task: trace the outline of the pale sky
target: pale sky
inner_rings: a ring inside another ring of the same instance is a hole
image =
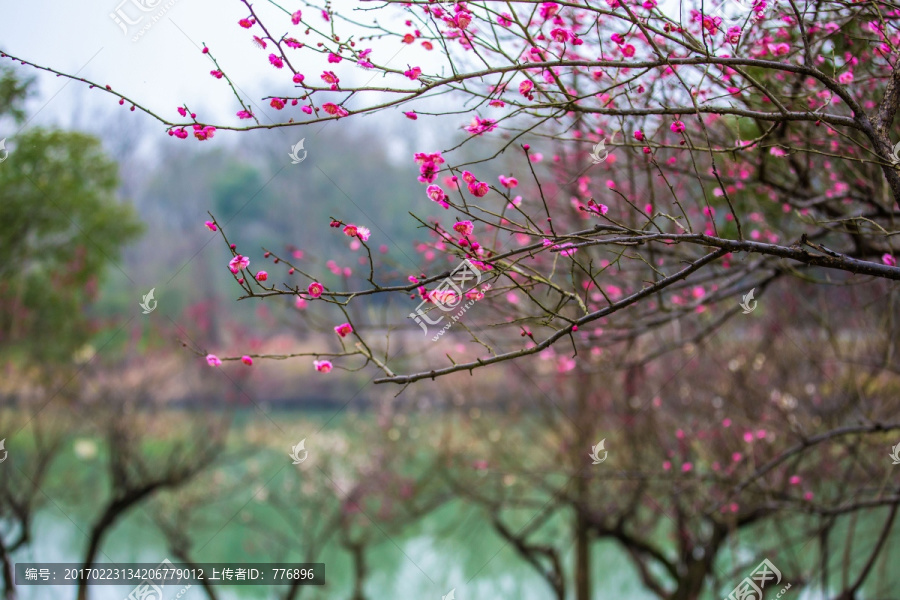
[[[241,1],[175,0],[81,0],[72,3],[59,0],[31,0],[27,2],[0,1],[0,49],[32,62],[108,85],[164,117],[179,119],[175,109],[185,102],[205,122],[241,124],[234,114],[241,108],[225,82],[208,75],[215,65],[199,50],[205,42],[245,99],[249,99],[262,124],[286,118],[260,99],[264,96],[295,93],[287,69],[279,71],[268,64],[270,48],[263,51],[251,42],[252,32],[239,27],[236,21],[248,15]],[[23,67],[20,73],[38,76],[38,96],[29,103],[30,124],[46,123],[90,128],[90,115],[121,115],[141,122],[155,142],[167,143],[163,126],[146,115],[119,106],[116,98],[87,86]],[[420,49],[400,44],[395,40],[360,44],[360,48],[371,46],[380,63],[391,59],[390,66],[406,68],[407,63],[426,67],[429,58],[437,59],[436,52],[427,57]],[[288,17],[262,0],[253,5],[275,37],[288,32],[305,42],[302,25],[293,30]],[[403,127],[405,140],[388,150],[408,160],[411,142],[432,128],[420,119],[413,130],[397,119],[396,112],[388,118],[391,127]],[[331,66],[346,84],[363,85],[374,75],[347,62]],[[144,14],[140,22],[129,27],[127,36],[111,16],[117,10],[134,20]],[[302,63],[306,77],[314,77],[327,66],[323,60],[321,65]],[[222,131],[216,138],[221,143],[235,143],[236,134]],[[379,126],[378,119],[354,120],[353,127]],[[305,8],[304,14],[312,23],[320,23],[321,18]],[[156,6],[143,14],[133,2]],[[138,30],[151,25],[137,41],[132,41]],[[313,53],[296,49],[306,62]],[[14,132],[3,131],[0,136],[13,137]],[[346,4],[359,6],[358,2],[348,0]],[[194,143],[192,139],[174,142]],[[163,14],[153,23],[154,15]]]

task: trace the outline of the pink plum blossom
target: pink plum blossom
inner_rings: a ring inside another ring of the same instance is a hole
[[[313,282],[309,284],[307,291],[309,295],[313,298],[319,298],[322,294],[324,290],[324,286],[318,282]]]
[[[557,14],[559,10],[559,5],[553,2],[545,2],[541,4],[540,12],[540,16],[545,20],[549,20]]]
[[[345,109],[331,102],[327,102],[322,105],[323,110],[327,113],[334,116],[343,117],[348,115],[350,113]]]
[[[204,141],[213,137],[216,131],[215,127],[211,126],[200,126],[196,124],[192,127],[194,127],[194,136],[199,140]]]
[[[450,204],[446,200],[446,195],[442,188],[436,185],[432,184],[426,189],[426,193],[431,200],[441,205],[443,208],[448,209]]]
[[[332,71],[324,71],[321,76],[321,79],[330,85],[331,90],[338,90],[339,79],[336,74]],[[329,114],[337,114],[338,110],[334,113]],[[329,112],[327,108],[325,112]]]
[[[468,220],[464,220],[466,221],[461,221],[454,224],[453,229],[462,235],[467,236],[472,234],[473,230],[473,223]]]
[[[489,187],[487,183],[483,182],[477,182],[475,183],[470,183],[468,187],[470,193],[477,197],[482,197],[486,195],[489,191]]]
[[[248,258],[242,255],[238,254],[229,262],[229,268],[232,273],[236,274],[240,270],[248,267],[250,262]]]
[[[445,162],[440,152],[430,154],[424,153],[415,153],[414,158],[420,166],[420,175],[417,179],[423,183],[433,183],[438,174],[438,165]]]
[[[510,189],[515,188],[518,184],[518,180],[514,177],[506,177],[501,174],[498,178],[501,184],[505,187]]]
[[[475,116],[469,125],[465,127],[466,131],[474,135],[481,135],[493,131],[497,126],[495,120],[482,118]]]

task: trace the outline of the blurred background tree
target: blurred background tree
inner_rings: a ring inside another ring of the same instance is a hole
[[[8,157],[0,167],[0,187],[3,191],[0,214],[0,335],[7,353],[57,360],[68,357],[88,340],[94,328],[83,308],[95,294],[99,280],[107,268],[114,266],[123,245],[137,236],[143,229],[133,208],[117,198],[118,170],[116,162],[105,153],[98,138],[84,133],[41,127],[22,130],[7,142]],[[0,117],[10,117],[20,126],[25,119],[24,101],[28,97],[31,81],[19,79],[7,69],[0,79]]]

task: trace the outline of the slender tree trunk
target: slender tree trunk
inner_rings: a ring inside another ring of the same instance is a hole
[[[0,560],[2,560],[2,569],[4,584],[3,593],[4,591],[4,600],[15,600],[16,596],[16,591],[11,561],[4,541],[0,535]]]
[[[367,575],[367,569],[365,559],[365,546],[362,544],[354,544],[350,546],[354,570],[354,585],[353,594],[350,600],[365,600],[363,589],[363,585]]]
[[[587,521],[580,511],[575,515],[575,596],[576,600],[591,600],[591,585],[590,566],[591,560],[590,533]]]
[[[576,478],[575,485],[575,493],[577,500],[575,507],[574,525],[575,531],[575,547],[574,584],[576,600],[591,600],[591,581],[590,572],[591,544],[589,524],[584,511],[588,496],[588,489],[593,471],[589,471]],[[577,412],[579,422],[586,423],[592,422],[589,403],[592,388],[589,384],[588,376],[581,374],[582,382],[577,397]],[[590,432],[579,430],[577,447],[573,449],[577,457],[575,464],[578,464],[578,460],[584,461],[590,446],[598,441],[591,442]]]
[[[715,558],[727,534],[727,530],[720,526],[716,526],[708,543],[703,547],[704,553],[703,557],[699,559],[689,558],[686,562],[686,574],[679,579],[677,588],[668,600],[699,600],[707,578],[712,570]]]
[[[107,530],[118,519],[118,512],[110,505],[92,529],[91,532],[88,546],[82,566],[83,569],[89,569],[93,564],[99,551],[100,545]],[[82,580],[79,583],[77,593],[77,600],[87,600],[87,591],[88,587],[86,581]]]
[[[154,482],[141,488],[132,491],[123,498],[114,501],[107,506],[99,520],[93,526],[90,533],[89,542],[82,568],[87,569],[92,567],[100,550],[101,544],[108,531],[119,519],[125,512],[151,494],[163,484],[160,482]],[[87,600],[88,584],[82,579],[78,586],[76,600]]]

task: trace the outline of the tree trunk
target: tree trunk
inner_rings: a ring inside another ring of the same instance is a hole
[[[591,559],[590,535],[587,520],[579,510],[575,517],[575,596],[576,600],[591,600],[591,575],[590,577]],[[584,484],[579,484],[580,489]]]
[[[354,570],[354,585],[353,594],[350,600],[365,600],[363,589],[363,585],[367,574],[367,570],[365,560],[365,548],[363,544],[355,544],[350,546]]]
[[[11,561],[4,542],[1,535],[0,537],[0,560],[2,560],[2,570],[4,582],[4,600],[15,600],[16,596],[16,591]]]
[[[108,504],[102,515],[92,528],[90,533],[88,546],[82,566],[86,570],[92,567],[100,550],[101,544],[108,531],[125,512],[151,494],[162,485],[162,482],[152,482],[139,489],[133,490],[124,497]],[[87,600],[87,594],[88,586],[86,580],[80,580],[78,587],[76,600]]]
[[[574,575],[575,600],[591,600],[592,593],[590,572],[591,566],[591,536],[589,528],[589,521],[584,512],[588,496],[588,489],[593,471],[591,470],[575,479],[575,494],[576,498],[574,522],[575,534],[575,556]],[[578,421],[583,423],[592,422],[589,402],[592,388],[588,383],[585,375],[581,373],[582,385],[577,397],[577,409]],[[583,462],[592,442],[588,432],[579,429],[576,446],[573,450],[577,456],[574,464],[578,465],[579,460]]]

